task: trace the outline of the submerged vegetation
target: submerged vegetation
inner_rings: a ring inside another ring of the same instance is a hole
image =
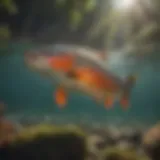
[[[84,0],[80,1],[76,0],[56,0],[55,2],[50,0],[49,0],[45,2],[45,6],[41,1],[38,2],[40,6],[39,6],[37,11],[39,10],[40,12],[38,13],[44,16],[51,16],[52,13],[54,13],[50,11],[48,15],[48,10],[54,10],[54,3],[56,7],[57,8],[63,12],[64,10],[67,14],[68,20],[69,20],[69,24],[71,24],[71,27],[76,29],[82,22],[85,15],[86,14],[93,11],[95,9],[96,5],[96,0]],[[11,15],[13,15],[18,14],[18,10],[17,6],[14,1],[15,0],[2,0],[0,3],[0,8],[5,10]],[[5,25],[0,26],[0,38],[2,38],[9,39],[11,36],[9,28],[7,24]],[[42,11],[45,9],[45,12]]]
[[[136,151],[135,153],[134,149],[133,151],[125,150],[118,149],[115,147],[111,148],[109,148],[104,151],[103,150],[102,156],[103,158],[101,159],[106,160],[149,160],[149,158],[147,156],[143,155],[138,155]]]
[[[18,10],[16,4],[15,5],[14,0],[1,0],[0,5],[0,9],[5,9],[10,15],[14,15],[18,13]],[[11,35],[9,28],[7,24],[3,25],[0,25],[0,39],[8,39],[12,36]]]
[[[30,141],[37,137],[42,136],[58,135],[71,133],[76,134],[78,136],[85,137],[85,135],[82,130],[76,127],[72,129],[65,127],[56,126],[52,125],[44,124],[40,124],[40,125],[29,127],[22,129],[20,133],[16,135],[13,141],[16,142],[17,140],[20,141],[27,141],[31,140]]]
[[[17,159],[17,160],[24,159],[28,160],[28,158],[31,160],[35,159],[44,160],[48,160],[56,158],[56,160],[67,160],[65,159],[74,160],[83,160],[87,159],[94,160],[152,160],[143,152],[138,152],[139,148],[135,149],[129,147],[123,148],[117,146],[116,143],[119,143],[117,138],[115,145],[110,146],[108,141],[104,147],[99,148],[98,146],[104,144],[105,139],[109,138],[106,133],[104,137],[102,136],[98,141],[94,135],[100,136],[100,135],[93,131],[89,133],[84,128],[83,130],[75,125],[72,129],[66,126],[59,126],[51,124],[40,124],[38,125],[27,127],[22,128],[24,129],[17,130],[17,133],[12,140],[4,146],[0,146],[0,155],[4,160],[8,160]],[[88,141],[89,135],[93,135],[92,144],[88,145]],[[93,147],[97,147],[98,153],[96,150],[92,150]],[[153,158],[153,160],[158,160],[157,158]],[[103,136],[105,131],[100,131],[103,132]],[[142,147],[140,144],[137,146]],[[121,139],[125,135],[122,135]],[[146,153],[149,153],[146,151],[145,149]]]
[[[144,131],[140,133],[128,136],[125,130],[124,134],[113,133],[106,127],[97,132],[93,129],[89,127],[84,128],[84,130],[77,126],[70,127],[66,126],[58,126],[54,124],[45,124],[33,125],[26,127],[21,124],[19,128],[15,125],[2,120],[3,117],[0,117],[0,159],[5,160],[82,160],[151,160],[160,160],[160,125],[157,125],[148,131]],[[134,11],[130,16],[121,14],[121,12],[112,8],[109,0],[102,1],[98,1],[102,4],[97,15],[98,15],[94,22],[96,24],[89,30],[88,35],[89,39],[98,38],[102,33],[104,45],[107,51],[111,51],[118,48],[128,52],[134,52],[135,55],[143,55],[147,58],[149,52],[151,56],[154,55],[154,60],[160,60],[159,47],[156,46],[160,44],[160,23],[159,19],[160,15],[157,11],[160,7],[160,4],[158,0],[153,1],[157,6],[154,12],[150,12],[145,8],[144,22],[133,16]],[[45,1],[35,1],[37,8],[30,9],[31,14],[38,12],[40,17],[45,17],[46,20],[49,16],[53,20],[52,16],[55,8],[58,14],[63,12],[63,15],[69,25],[71,30],[77,31],[77,30],[85,20],[86,15],[92,14],[96,9],[99,4],[96,0],[49,0]],[[9,24],[2,24],[0,27],[0,49],[3,48],[12,37],[13,32],[10,28]],[[10,15],[15,15],[19,14],[17,5],[15,4],[14,0],[0,0],[0,9],[4,9]],[[119,34],[123,32],[120,42],[123,42],[122,48],[115,47],[114,45]],[[89,142],[89,137],[92,136],[91,144]],[[156,50],[157,48],[156,55],[152,50]],[[27,27],[29,24],[23,24]],[[149,61],[153,60],[149,57]],[[146,17],[147,12],[149,16]],[[143,153],[139,152],[140,149]]]
[[[38,125],[40,126],[36,126],[33,128],[28,128],[24,131],[20,132],[18,136],[9,144],[2,148],[0,148],[0,156],[5,160],[22,160],[20,159],[26,160],[30,159],[31,160],[48,160],[53,159],[60,160],[64,160],[68,159],[73,160],[84,160],[87,153],[85,138],[77,131],[67,130],[62,127],[63,128],[57,128],[50,125]]]
[[[147,59],[147,61],[154,62],[159,62],[160,57],[159,52],[160,35],[159,6],[160,8],[159,1],[155,0],[151,2],[154,4],[142,2],[129,6],[129,2],[125,1],[118,4],[121,8],[116,6],[112,2],[118,3],[118,1],[102,0],[99,1],[95,0],[55,0],[40,1],[34,0],[30,6],[30,10],[28,11],[27,16],[23,22],[21,31],[18,34],[18,36],[29,36],[31,25],[37,15],[42,21],[47,19],[48,27],[52,30],[56,29],[54,24],[65,19],[65,23],[70,26],[70,30],[74,30],[76,31],[87,21],[86,16],[93,17],[89,19],[91,26],[87,29],[88,35],[84,38],[90,43],[96,39],[102,38],[102,45],[104,49],[105,47],[107,53],[111,53],[115,50],[119,50],[122,52],[127,52],[134,56],[139,58],[142,57]],[[2,0],[0,3],[0,8],[5,10],[11,15],[17,16],[22,12],[18,12],[19,8],[18,4],[16,5],[14,0]],[[7,41],[12,37],[12,32],[13,32],[8,24],[2,24],[0,27],[0,32],[1,46],[4,46],[4,40]],[[54,17],[55,13],[59,16]],[[40,29],[40,33],[37,33],[43,35]],[[44,26],[46,26],[46,22],[44,22]],[[54,22],[56,18],[58,21]],[[135,8],[139,6],[139,9]],[[117,45],[118,42],[121,45]]]
[[[93,125],[81,124],[73,124],[67,123],[59,125],[58,123],[46,122],[40,120],[35,125],[34,121],[30,122],[27,126],[25,121],[23,123],[23,118],[13,122],[8,120],[4,116],[3,107],[1,111],[0,122],[0,157],[4,160],[16,160],[54,160],[52,159],[61,160],[126,160],[159,160],[160,156],[160,135],[159,137],[160,130],[159,123],[152,127],[147,129],[138,128],[131,126],[128,128],[120,128],[113,125],[109,127],[108,125],[103,126],[99,128]]]
[[[74,0],[56,0],[56,3],[57,7],[61,8],[62,10],[66,10],[68,16],[69,22],[71,25],[71,27],[76,29],[80,24],[81,23],[83,22],[83,18],[84,18],[86,14],[92,12],[96,7],[96,2],[97,4],[96,0],[80,0],[82,1]]]
[[[16,4],[15,5],[14,0],[1,0],[0,5],[2,7],[6,9],[7,10],[9,14],[16,14],[18,12]]]

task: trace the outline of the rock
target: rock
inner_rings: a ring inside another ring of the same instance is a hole
[[[152,127],[147,131],[146,132],[143,137],[142,142],[143,147],[147,155],[148,154],[153,160],[157,160],[160,159],[160,124],[156,124],[156,125]]]
[[[91,152],[89,152],[87,158],[87,160],[99,160],[99,155]]]
[[[139,147],[137,146],[141,146],[140,145],[142,141],[142,135],[143,133],[142,132],[137,130],[136,132],[136,130],[130,135],[129,139],[131,143],[132,142],[135,146]]]
[[[121,150],[126,150],[134,148],[134,145],[130,142],[126,140],[121,140],[117,142],[116,147]]]
[[[148,157],[145,155],[138,155],[136,151],[125,150],[121,150],[118,148],[112,147],[114,148],[110,148],[108,149],[103,151],[102,156],[102,158],[100,159],[105,160],[148,160]]]
[[[14,136],[17,132],[15,127],[14,124],[7,120],[3,118],[3,119],[0,120],[0,147],[6,143],[9,143],[11,140],[12,142],[12,140]]]
[[[99,150],[100,149],[96,146],[100,143],[103,143],[104,141],[104,139],[100,136],[95,134],[91,134],[93,135],[88,136],[87,140],[87,144],[89,152],[93,153],[97,153]]]
[[[117,127],[113,126],[109,126],[108,128],[110,137],[115,140],[117,140],[121,137],[122,133],[122,131]]]
[[[45,133],[46,132],[39,131],[37,132],[37,136],[35,135],[29,134],[29,136],[34,136],[31,138],[25,138],[27,136],[21,136],[25,139],[15,139],[12,143],[7,145],[0,149],[0,156],[1,156],[3,160],[51,160],[55,159],[56,160],[67,160],[65,159],[72,160],[84,160],[87,154],[86,144],[85,137],[81,136],[77,133],[71,132],[63,132],[63,128],[61,132],[54,130],[57,132],[52,131],[52,130]],[[46,126],[45,130],[48,127]],[[24,133],[22,134],[26,134],[28,133]]]
[[[124,147],[124,144],[127,148],[127,146],[132,148],[136,148],[135,149],[139,147],[141,144],[142,137],[142,133],[140,131],[136,130],[132,131],[134,132],[130,132],[126,134],[120,136],[118,140],[117,141],[118,144],[121,144],[119,143],[123,144]]]

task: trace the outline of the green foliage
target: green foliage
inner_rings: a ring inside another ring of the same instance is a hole
[[[41,124],[39,125],[34,126],[30,127],[27,127],[25,128],[21,131],[14,137],[13,142],[22,141],[31,141],[37,137],[40,136],[54,135],[68,133],[73,133],[79,136],[85,137],[85,136],[84,132],[80,129],[76,127],[74,128],[62,127],[51,125],[45,124]]]
[[[8,12],[9,14],[14,15],[12,14],[17,14],[18,11],[17,8],[16,4],[12,1],[14,0],[1,0],[0,3],[0,8],[5,8]],[[2,25],[4,26],[0,26],[0,41],[1,41],[0,43],[3,47],[6,43],[4,45],[4,39],[5,41],[5,42],[10,39],[11,35],[10,29],[9,29],[8,25]]]
[[[10,40],[11,34],[11,33],[8,26],[6,25],[2,25],[4,26],[0,26],[0,49],[2,49],[2,50],[6,48],[8,45],[7,46],[8,43],[9,38]]]
[[[65,5],[66,1],[67,0],[56,0],[56,3],[57,7],[63,7]]]
[[[3,159],[8,160],[12,159],[19,160],[28,160],[28,156],[30,160],[36,160],[34,159],[42,160],[51,159],[60,160],[64,160],[67,158],[66,157],[71,160],[84,160],[87,154],[87,150],[86,139],[81,131],[77,128],[73,129],[61,126],[56,126],[49,124],[42,124],[34,126],[25,128],[20,131],[17,132],[19,132],[17,136],[13,137],[15,139],[3,148],[1,156],[6,158]]]
[[[79,26],[82,21],[83,17],[83,14],[79,11],[78,11],[75,9],[74,9],[70,11],[69,23],[71,24],[71,28],[74,29],[75,29]]]
[[[103,151],[102,156],[102,160],[112,160],[110,159],[115,160],[149,160],[149,158],[145,155],[138,155],[136,151],[132,150],[121,150],[115,147],[110,147],[112,148],[109,148]]]
[[[0,6],[5,8],[10,14],[16,14],[18,12],[17,7],[13,0],[1,0],[0,5]]]
[[[69,5],[71,10],[71,8],[74,9],[78,7],[79,8],[82,8],[80,9],[86,11],[84,12],[89,12],[94,10],[96,6],[96,0],[80,0],[82,1],[76,0],[56,0],[56,3],[57,7],[67,7],[65,6]]]
[[[96,1],[94,0],[80,0],[82,1],[78,0],[56,0],[57,7],[59,7],[66,10],[68,17],[69,21],[69,25],[70,24],[72,29],[77,29],[81,23],[82,23],[84,18],[86,14],[91,12],[95,9],[96,5]]]
[[[5,26],[0,26],[0,39],[4,39],[2,40],[6,39],[9,39],[11,35],[11,34],[7,25],[3,25]]]
[[[84,8],[86,12],[91,12],[95,9],[96,5],[96,0],[86,0],[84,4]]]

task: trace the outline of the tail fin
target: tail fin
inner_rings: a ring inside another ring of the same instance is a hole
[[[128,77],[126,82],[124,86],[124,91],[123,89],[122,95],[120,100],[120,104],[121,104],[123,108],[128,108],[129,107],[129,103],[130,93],[136,81],[137,77],[136,75],[132,75]]]

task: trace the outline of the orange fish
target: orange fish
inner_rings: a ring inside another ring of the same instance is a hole
[[[92,97],[98,102],[103,102],[106,108],[111,108],[116,100],[119,99],[120,103],[123,108],[127,108],[129,105],[129,99],[131,90],[136,80],[135,76],[129,76],[125,82],[120,79],[101,67],[100,65],[93,60],[84,58],[83,60],[79,61],[79,57],[78,57],[71,53],[68,52],[64,54],[50,55],[27,55],[26,60],[27,63],[30,67],[40,71],[49,75],[58,85],[58,87],[54,96],[56,102],[60,108],[66,107],[68,97],[67,96],[67,91],[73,90],[74,91],[79,91],[84,93]],[[97,59],[102,56],[97,55]]]
[[[104,73],[94,68],[78,67],[74,69],[67,73],[67,76],[71,78],[76,84],[75,89],[79,90],[82,92],[84,92],[93,97],[96,101],[103,102],[106,108],[108,108],[112,107],[116,99],[119,98],[120,100],[120,104],[121,104],[123,108],[127,108],[129,106],[129,102],[130,92],[135,82],[136,78],[135,76],[130,76],[128,77],[126,82],[124,82],[116,77],[112,75],[109,73]],[[64,100],[66,95],[65,90],[65,85],[63,91],[62,88],[59,90],[57,90],[57,94],[58,92],[60,96],[58,97],[57,95],[56,99],[57,103],[59,103],[59,99],[63,97]],[[60,94],[61,92],[61,96]]]

